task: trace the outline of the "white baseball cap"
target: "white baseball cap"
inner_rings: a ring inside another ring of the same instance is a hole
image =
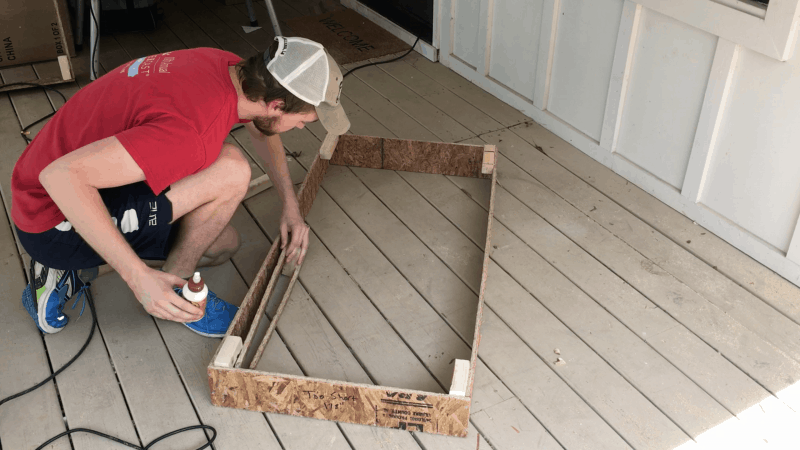
[[[302,100],[315,106],[318,117],[328,132],[339,135],[344,134],[350,128],[350,123],[340,103],[343,76],[338,65],[321,44],[304,38],[277,36],[278,46],[275,55],[269,55],[269,50],[265,51],[264,58],[268,70],[277,81],[290,92]]]

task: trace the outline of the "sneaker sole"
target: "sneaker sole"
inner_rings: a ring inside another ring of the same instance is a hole
[[[46,314],[45,314],[48,302],[56,286],[52,286],[45,289],[40,298],[45,300],[36,302],[37,304],[37,321],[40,329],[42,329],[45,333],[52,334],[56,333],[62,330],[64,326],[56,328],[46,323]]]
[[[184,324],[187,328],[195,333],[205,337],[214,338],[220,338],[224,337],[227,332],[219,334],[212,334],[201,332],[190,327],[185,323]]]

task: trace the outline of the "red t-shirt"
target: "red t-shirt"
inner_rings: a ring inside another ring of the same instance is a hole
[[[233,53],[208,48],[202,48],[161,53],[132,61],[104,75],[75,94],[42,129],[17,161],[12,176],[12,219],[21,230],[31,233],[44,232],[66,219],[38,180],[40,172],[53,161],[70,152],[93,142],[115,135],[145,174],[147,185],[157,194],[176,181],[206,168],[217,159],[225,138],[234,124],[240,122],[237,111],[237,95],[229,74],[229,67],[242,59]]]

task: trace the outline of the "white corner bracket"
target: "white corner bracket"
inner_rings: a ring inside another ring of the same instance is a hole
[[[331,159],[339,139],[339,135],[331,133],[328,133],[324,139],[320,148],[319,154],[321,159],[327,160]]]
[[[470,364],[470,360],[455,359],[454,373],[451,384],[449,395],[466,396]]]
[[[226,336],[223,341],[212,365],[219,367],[233,367],[233,364],[243,347],[242,339],[238,336]]]
[[[481,174],[491,174],[494,172],[496,163],[496,146],[489,144],[484,146],[484,149]]]

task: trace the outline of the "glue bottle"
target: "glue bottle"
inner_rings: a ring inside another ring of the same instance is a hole
[[[201,277],[199,272],[195,272],[192,278],[191,277],[183,287],[182,292],[183,297],[194,305],[202,310],[204,315],[207,298],[208,289]]]

